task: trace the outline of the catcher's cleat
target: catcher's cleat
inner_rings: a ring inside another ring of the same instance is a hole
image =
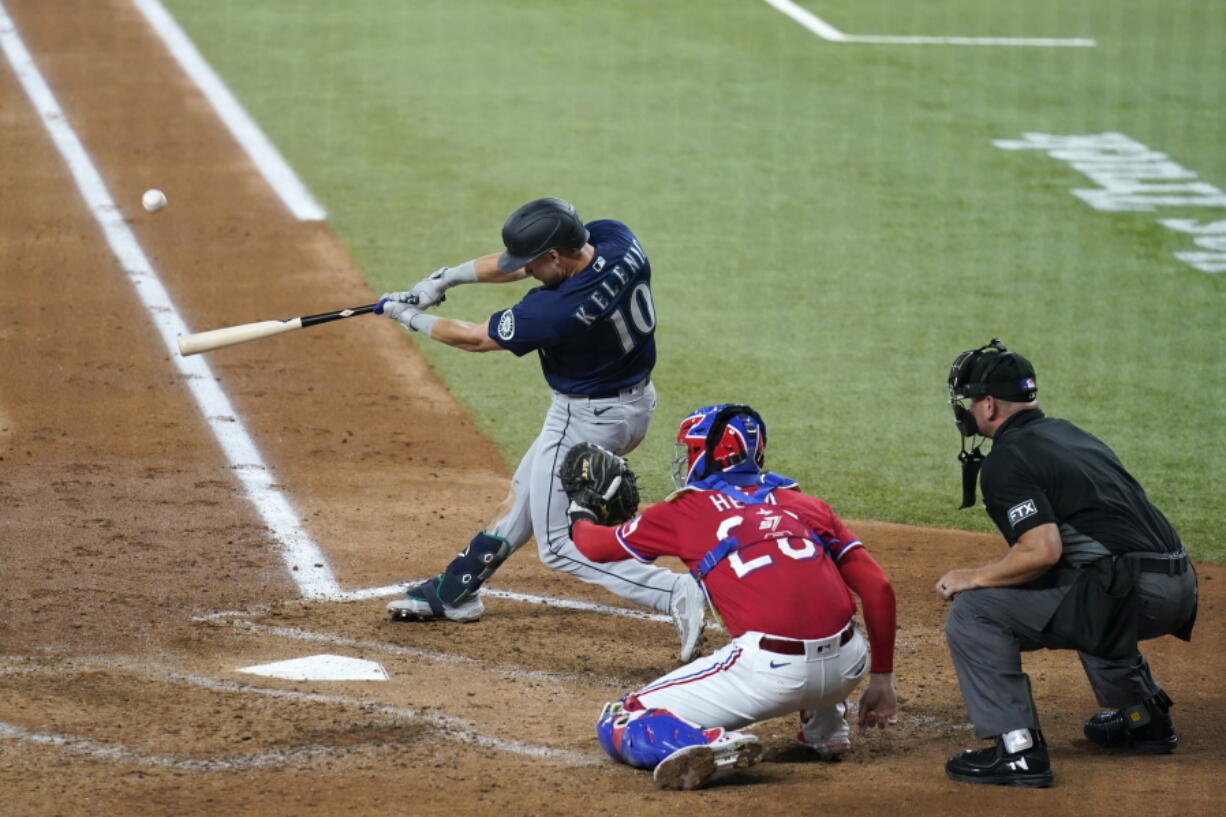
[[[993,747],[977,750],[967,749],[960,755],[949,758],[946,764],[946,773],[951,780],[968,783],[1043,788],[1050,786],[1054,778],[1045,744],[1036,732],[1037,739],[1029,748],[1009,753],[1000,737]]]
[[[653,781],[658,789],[694,790],[756,764],[761,757],[763,748],[759,739],[753,735],[733,732],[724,734],[709,744],[688,746],[675,751],[658,764],[653,771]]]
[[[815,752],[822,761],[839,761],[851,748],[850,729],[845,717],[846,702],[841,702],[836,705],[822,710],[801,710],[800,715],[800,725],[796,734],[796,741]]]
[[[473,622],[479,620],[484,611],[484,605],[479,596],[473,595],[453,605],[445,603],[438,597],[437,588],[442,578],[442,574],[434,578],[405,590],[405,598],[395,600],[386,605],[392,620],[400,621],[413,620],[419,621],[436,620],[448,620],[460,622]]]
[[[688,577],[680,579],[680,587],[674,589],[670,604],[670,612],[680,640],[680,659],[683,663],[692,660],[702,647],[705,627],[705,597],[698,583]]]
[[[851,745],[849,738],[834,738],[813,742],[806,739],[802,730],[798,730],[796,736],[797,742],[815,752],[821,760],[831,762],[841,760],[843,756],[850,751]]]

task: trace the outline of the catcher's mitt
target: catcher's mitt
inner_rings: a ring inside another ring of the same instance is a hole
[[[598,445],[585,442],[572,446],[565,457],[558,473],[562,486],[571,502],[572,523],[575,516],[587,516],[602,525],[617,525],[630,519],[636,512],[639,502],[636,476],[623,458]]]

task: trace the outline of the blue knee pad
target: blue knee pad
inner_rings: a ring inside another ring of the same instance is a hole
[[[512,552],[508,540],[482,532],[474,537],[464,551],[457,555],[447,567],[438,586],[437,593],[440,599],[448,604],[455,604],[475,594],[485,580],[490,577]]]
[[[597,735],[603,749],[614,759],[637,768],[652,769],[668,756],[679,749],[694,745],[706,745],[708,741],[699,728],[663,709],[649,709],[637,712],[626,712],[619,704],[607,704],[597,724]]]

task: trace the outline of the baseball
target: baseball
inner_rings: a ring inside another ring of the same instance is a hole
[[[155,189],[149,189],[142,195],[142,204],[145,210],[151,212],[155,212],[164,208],[167,203],[167,199],[165,195],[161,190]]]

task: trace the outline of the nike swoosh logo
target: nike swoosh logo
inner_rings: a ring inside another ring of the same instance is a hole
[[[607,406],[602,408],[594,408],[592,413],[596,416],[601,416],[611,409],[611,406]]]
[[[778,668],[785,666],[787,666],[792,662],[781,662],[777,663],[772,660],[769,665],[771,669]]]

